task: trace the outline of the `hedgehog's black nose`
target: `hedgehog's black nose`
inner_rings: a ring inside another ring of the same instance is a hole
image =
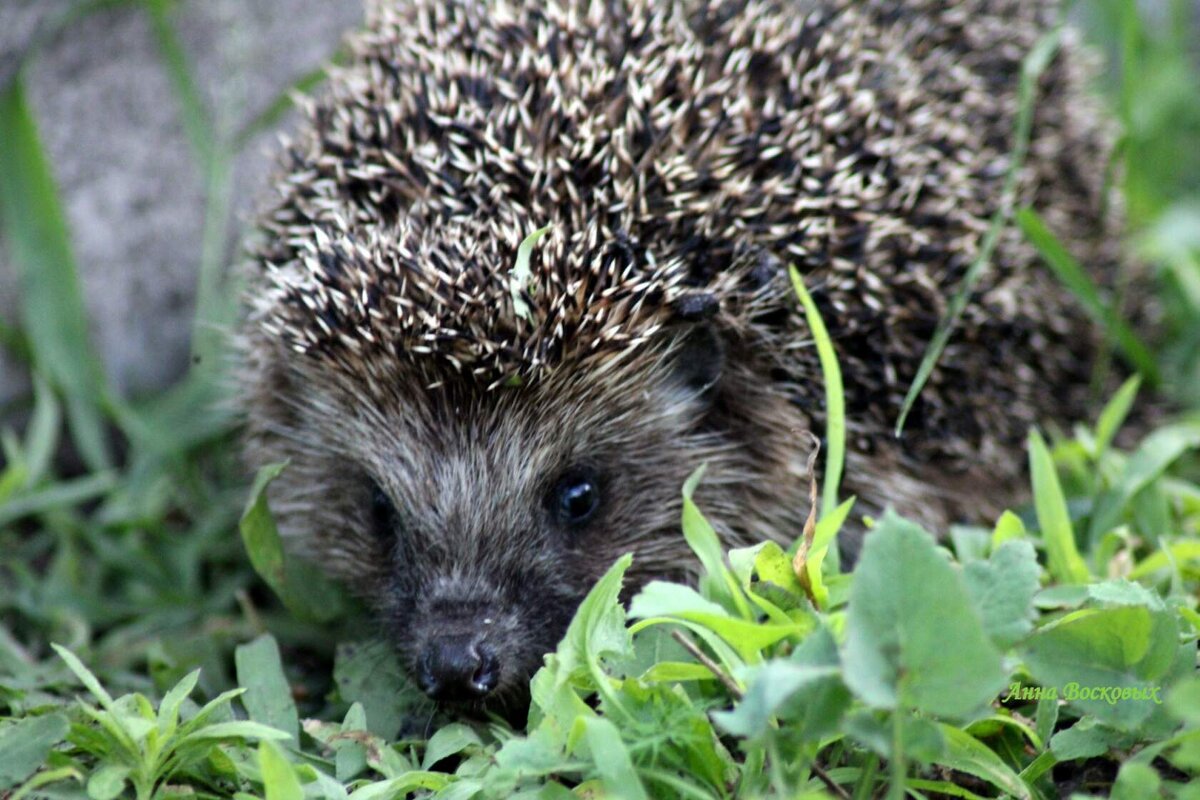
[[[419,686],[428,696],[438,701],[461,702],[481,699],[495,689],[499,679],[500,665],[493,650],[487,644],[477,643],[466,637],[448,637],[427,643],[421,654],[417,666],[416,675]]]

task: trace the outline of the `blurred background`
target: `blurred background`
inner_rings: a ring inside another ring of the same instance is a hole
[[[0,0],[0,526],[0,669],[39,661],[49,640],[87,649],[110,679],[140,685],[146,664],[155,682],[165,686],[187,666],[203,662],[209,689],[226,681],[228,647],[261,628],[264,613],[235,530],[247,483],[237,464],[221,335],[237,314],[228,269],[239,259],[250,213],[268,190],[274,142],[295,123],[289,92],[319,90],[325,62],[337,60],[340,37],[363,18],[360,0]],[[1162,396],[1184,410],[1200,405],[1200,94],[1196,0],[1083,0],[1071,14],[1104,61],[1096,85],[1120,132],[1115,161],[1094,166],[1111,178],[1113,200],[1126,206],[1130,259],[1146,264],[1162,307],[1160,331],[1133,333],[1148,340]],[[1120,297],[1099,298],[1097,317],[1119,339]],[[280,614],[270,628],[321,647],[324,640]]]
[[[135,398],[168,387],[186,371],[200,267],[224,266],[234,257],[244,218],[266,187],[278,132],[288,127],[286,92],[318,81],[320,67],[333,55],[344,32],[362,21],[360,0],[198,0],[179,2],[46,0],[0,1],[0,88],[22,83],[25,105],[35,121],[43,154],[51,167],[72,248],[91,339],[115,393]],[[0,249],[0,316],[14,328],[20,325],[19,272],[8,247]],[[28,373],[8,349],[0,358],[0,402],[11,403],[29,392]]]

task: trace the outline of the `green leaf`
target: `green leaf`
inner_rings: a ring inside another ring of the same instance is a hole
[[[965,717],[986,706],[1004,686],[1006,677],[999,655],[988,640],[962,580],[938,550],[930,534],[889,510],[866,539],[850,595],[843,658],[846,684],[869,706],[888,709],[914,709],[945,717]]]
[[[548,225],[536,230],[525,238],[519,245],[515,264],[510,276],[511,286],[511,294],[516,315],[521,318],[533,322],[532,312],[522,293],[531,287],[532,273],[530,266],[533,250],[537,243],[550,229]]]
[[[821,518],[826,517],[839,508],[838,491],[845,459],[845,405],[842,375],[832,341],[816,306],[808,292],[798,271],[794,266],[789,266],[789,274],[793,288],[805,311],[806,320],[816,346],[825,386],[826,416],[826,454],[822,485]]]
[[[673,617],[698,623],[718,634],[736,649],[744,660],[757,661],[761,658],[760,651],[790,636],[802,636],[812,630],[814,623],[808,618],[788,624],[749,621],[731,616],[724,608],[706,599],[688,586],[652,580],[630,603],[629,617],[637,619],[646,619],[663,616]]]
[[[428,770],[442,760],[473,746],[482,746],[482,742],[477,733],[467,726],[459,723],[452,723],[441,728],[431,737],[426,745],[424,756],[422,760],[422,769]]]
[[[1116,730],[1102,724],[1094,717],[1086,716],[1074,725],[1053,735],[1050,741],[1050,751],[1061,762],[1097,757],[1106,754],[1110,749],[1131,745],[1137,739],[1128,733]]]
[[[37,773],[13,793],[8,800],[22,800],[42,787],[58,782],[68,780],[83,781],[83,776],[75,766],[66,766],[61,768],[45,770]]]
[[[830,548],[836,542],[836,537],[856,502],[856,498],[852,496],[831,512],[822,514],[815,528],[813,542],[805,567],[814,598],[819,608],[827,609],[829,600],[829,591],[825,585],[822,567]]]
[[[117,473],[113,471],[104,471],[90,474],[77,479],[52,483],[44,489],[23,494],[0,505],[0,527],[19,519],[67,507],[73,507],[107,494],[120,484]]]
[[[768,731],[772,715],[787,722],[786,729],[807,739],[816,740],[835,732],[842,715],[850,702],[850,695],[842,681],[837,646],[830,632],[823,627],[804,640],[787,660],[776,659],[750,671],[747,680],[748,687],[743,698],[732,712],[712,712],[713,720],[721,727],[737,736],[755,737]]]
[[[607,797],[622,800],[648,800],[648,796],[634,767],[629,752],[616,727],[609,720],[602,718],[581,718],[584,729],[584,736]]]
[[[1143,606],[1153,611],[1160,612],[1165,609],[1165,604],[1158,594],[1142,585],[1125,579],[1102,581],[1087,585],[1087,599],[1096,604],[1108,606]]]
[[[1048,745],[1050,739],[1054,731],[1059,718],[1059,707],[1056,691],[1053,697],[1044,694],[1037,702],[1036,717],[1036,734],[1040,740]]]
[[[51,749],[65,738],[70,727],[67,718],[61,714],[49,714],[44,716],[26,718],[11,726],[0,728],[0,792],[15,786],[25,780],[44,764]]]
[[[1172,716],[1194,727],[1200,727],[1200,678],[1192,677],[1178,683],[1170,692],[1167,697],[1167,707]]]
[[[184,736],[179,743],[178,747],[202,741],[244,739],[271,741],[282,741],[290,739],[289,733],[252,721],[234,721],[217,723],[200,727]]]
[[[367,730],[376,735],[390,741],[398,733],[406,712],[428,708],[427,701],[407,679],[393,648],[383,641],[374,640],[369,642],[343,643],[338,646],[334,670],[334,679],[341,699],[347,702],[360,703],[366,714]]]
[[[1036,632],[1022,650],[1029,672],[1039,684],[1058,688],[1060,697],[1102,722],[1124,730],[1133,730],[1155,710],[1155,682],[1168,672],[1176,655],[1176,626],[1170,614],[1142,606],[1120,606],[1111,608],[1087,609],[1073,612]],[[1121,697],[1123,689],[1137,697]]]
[[[993,552],[1006,542],[1015,539],[1020,539],[1026,536],[1026,531],[1023,523],[1018,516],[1009,510],[1005,510],[998,519],[993,531],[990,545]]]
[[[253,641],[235,648],[235,658],[238,683],[247,690],[240,698],[252,720],[265,724],[289,734],[294,744],[299,742],[299,717],[289,682],[284,674],[278,646],[274,638],[268,634],[264,634]]]
[[[268,741],[262,741],[258,749],[258,759],[266,800],[304,800],[304,792],[294,768],[278,747]]]
[[[782,705],[801,689],[835,677],[839,674],[836,667],[799,665],[786,661],[774,660],[758,668],[749,684],[745,695],[732,712],[713,712],[713,720],[731,734],[744,737],[751,737],[760,735],[768,730],[771,718]]]
[[[186,377],[162,394],[141,400],[135,406],[118,408],[120,425],[139,450],[165,460],[187,458],[189,453],[204,444],[217,440],[234,429],[235,417],[228,405],[222,403],[229,378],[201,365],[194,365]]]
[[[706,574],[701,578],[701,586],[725,607],[736,610],[743,618],[750,618],[752,613],[736,577],[726,565],[723,549],[715,531],[693,500],[694,493],[704,475],[705,466],[701,465],[686,480],[683,487],[682,527],[685,539],[701,563]]]
[[[495,755],[495,761],[500,768],[515,777],[546,775],[557,772],[564,771],[567,764],[559,739],[565,740],[565,735],[559,736],[548,727],[538,726],[526,737],[515,737],[508,740]]]
[[[792,558],[775,542],[769,541],[762,544],[755,556],[754,560],[753,569],[760,581],[772,583],[792,593],[802,592],[802,588],[799,583],[792,566]]]
[[[1003,651],[1032,631],[1037,614],[1032,601],[1040,586],[1038,566],[1032,545],[1027,540],[1010,540],[999,546],[987,560],[974,561],[964,567],[963,576],[966,587],[976,610],[980,613],[986,633],[996,647]]]
[[[232,717],[229,707],[233,699],[243,694],[246,690],[242,688],[236,688],[222,693],[208,702],[192,717],[180,726],[180,733],[190,732],[210,723],[212,719],[227,720]]]
[[[175,685],[163,698],[160,704],[157,716],[160,736],[165,739],[174,733],[178,725],[180,706],[191,693],[199,680],[200,670],[198,669],[188,674]]]
[[[420,771],[410,771],[400,776],[384,781],[368,784],[351,793],[348,800],[382,800],[386,798],[401,798],[417,790],[439,791],[449,785],[454,778],[443,773]]]
[[[1093,514],[1090,529],[1090,536],[1093,541],[1116,525],[1125,506],[1145,487],[1160,476],[1164,470],[1186,452],[1200,448],[1200,424],[1184,422],[1159,428],[1149,435],[1128,458],[1112,492],[1106,494],[1101,497]]]
[[[328,78],[328,68],[322,64],[301,75],[275,97],[275,99],[240,128],[233,140],[231,150],[240,153],[257,136],[274,128],[295,105],[294,98],[312,95],[314,91]],[[333,55],[330,61],[335,64],[346,62],[347,51],[344,47]]]
[[[25,483],[26,488],[34,485],[46,475],[58,447],[61,422],[61,407],[50,386],[42,376],[35,373],[33,377],[35,405],[27,430],[25,441],[27,468]]]
[[[1134,762],[1122,765],[1109,796],[1111,800],[1143,800],[1160,796],[1161,780],[1155,769],[1146,764]]]
[[[666,661],[653,664],[640,676],[640,680],[650,683],[659,682],[671,683],[676,682],[710,680],[714,680],[715,676],[708,668],[700,664],[694,663]]]
[[[282,542],[268,506],[266,490],[270,483],[281,474],[287,463],[273,463],[259,469],[251,488],[248,501],[238,525],[247,553],[256,572],[281,598],[284,591],[284,554]]]
[[[761,542],[753,546],[735,548],[728,550],[726,556],[730,569],[736,577],[740,586],[744,589],[749,586],[755,570],[755,564],[760,555],[767,546],[774,542]],[[776,543],[776,548],[782,556],[782,551]]]
[[[630,601],[629,618],[642,619],[657,616],[676,616],[691,615],[685,618],[703,617],[733,619],[722,606],[702,596],[694,589],[685,585],[663,581],[651,581]]]
[[[940,730],[933,721],[907,712],[892,712],[882,719],[876,714],[860,709],[846,716],[843,727],[845,733],[872,751],[892,761],[893,787],[904,781],[903,776],[906,772],[905,760],[910,758],[928,764],[943,756],[945,744]]]
[[[75,655],[65,648],[52,642],[51,646],[72,672],[78,677],[81,682],[105,709],[110,711],[114,711],[114,702],[112,697],[101,685],[94,675]]]
[[[626,554],[620,558],[596,584],[582,602],[555,654],[556,662],[555,685],[559,686],[586,676],[590,678],[601,695],[620,709],[620,704],[611,693],[608,680],[600,667],[600,659],[605,658],[620,660],[632,658],[633,651],[629,633],[625,625],[625,613],[618,599],[625,573],[632,562],[632,554]]]
[[[955,770],[969,774],[988,782],[1003,793],[1024,800],[1032,796],[1030,790],[1016,773],[991,749],[963,730],[939,722],[938,727],[944,740],[944,749],[942,755],[936,759],[937,763]]]
[[[141,0],[148,15],[167,74],[180,107],[182,126],[202,171],[207,172],[214,155],[216,140],[210,114],[206,108],[200,91],[193,78],[193,70],[189,67],[187,53],[178,38],[170,18],[171,3],[167,0]]]
[[[956,561],[964,566],[979,560],[986,559],[990,549],[990,532],[984,528],[973,525],[951,524],[948,531],[949,541]]]
[[[1129,413],[1141,383],[1141,376],[1136,374],[1124,382],[1103,409],[1096,424],[1094,457],[1099,460],[1104,454]]]
[[[114,800],[123,792],[130,770],[129,766],[110,764],[102,767],[92,774],[87,783],[87,794],[90,800]]]
[[[902,746],[904,756],[924,764],[930,764],[943,757],[946,744],[938,724],[931,720],[918,716],[894,713],[892,717],[893,737],[897,735],[898,728],[899,742]],[[894,737],[892,742],[898,741]]]
[[[286,468],[286,463],[276,463],[264,466],[258,470],[239,524],[239,528],[246,551],[255,570],[271,588],[293,614],[305,621],[328,622],[341,612],[340,595],[312,565],[287,555],[268,504],[267,487]]]
[[[1193,562],[1200,561],[1200,541],[1183,540],[1169,544],[1160,543],[1160,549],[1149,555],[1137,564],[1128,574],[1130,580],[1139,580],[1158,570],[1167,568],[1178,562]]]
[[[103,370],[89,340],[87,321],[65,218],[59,200],[53,175],[42,148],[35,122],[26,101],[20,77],[0,89],[0,239],[5,242],[20,280],[20,309],[24,331],[32,351],[35,368],[63,393],[74,440],[87,464],[97,471],[112,465],[102,410],[110,397]]]
[[[1086,583],[1090,577],[1087,567],[1078,551],[1066,503],[1052,458],[1040,434],[1035,430],[1030,430],[1028,443],[1030,467],[1036,512],[1048,558],[1048,570],[1056,579],[1065,583]]]

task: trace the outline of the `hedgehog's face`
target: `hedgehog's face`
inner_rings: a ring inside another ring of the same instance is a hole
[[[606,376],[591,366],[526,387],[493,390],[459,384],[415,391],[384,411],[387,431],[361,458],[366,480],[364,525],[390,567],[382,607],[420,688],[438,701],[499,706],[523,703],[529,679],[564,633],[574,612],[597,578],[624,553],[633,551],[640,566],[658,573],[682,570],[677,499],[681,483],[717,439],[702,426],[718,361],[696,363],[694,347],[678,347]]]
[[[284,386],[288,431],[266,441],[292,462],[273,497],[283,530],[328,569],[351,582],[380,610],[422,690],[439,701],[521,706],[527,696],[528,680],[562,636],[576,608],[597,579],[624,553],[633,552],[632,586],[652,576],[680,575],[694,566],[679,529],[680,485],[704,461],[710,465],[700,498],[716,517],[731,520],[753,477],[739,457],[758,458],[732,439],[720,419],[735,402],[721,387],[722,346],[706,327],[672,333],[617,365],[602,360],[561,368],[547,378],[523,386],[498,389],[448,379],[441,387],[427,388],[428,376],[397,374],[367,397],[344,380],[310,374],[274,382]],[[311,369],[297,358],[291,368]]]

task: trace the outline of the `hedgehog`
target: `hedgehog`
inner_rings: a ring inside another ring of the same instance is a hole
[[[463,708],[504,708],[528,702],[528,679],[555,646],[589,588],[622,554],[633,553],[626,594],[652,578],[688,579],[696,569],[679,527],[682,483],[701,464],[707,469],[695,496],[727,546],[796,539],[809,512],[806,436],[825,431],[824,386],[813,337],[787,277],[794,266],[810,289],[845,375],[848,451],[843,495],[857,496],[856,516],[892,507],[932,528],[988,517],[1020,491],[1023,438],[1034,421],[1069,418],[1084,409],[1098,335],[1015,230],[1003,231],[951,339],[898,439],[892,429],[925,350],[1002,203],[1013,151],[1022,61],[1057,13],[1036,0],[585,0],[375,0],[320,97],[305,101],[304,126],[283,148],[277,185],[251,253],[241,345],[248,463],[290,462],[269,495],[287,546],[342,581],[375,611],[419,686],[433,699]],[[1087,58],[1072,44],[1041,75],[1029,154],[1017,172],[1014,202],[1034,207],[1103,286],[1115,270],[1114,224],[1100,197],[1111,140],[1086,92]]]

